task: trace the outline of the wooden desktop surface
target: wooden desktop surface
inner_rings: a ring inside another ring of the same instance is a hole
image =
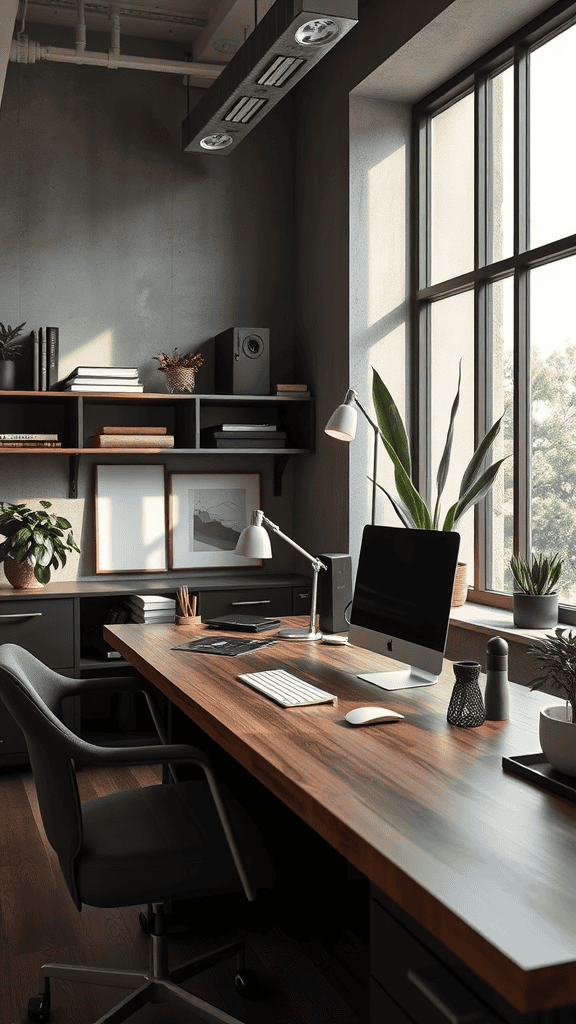
[[[104,627],[105,639],[205,731],[387,895],[522,1012],[576,1003],[576,805],[502,770],[501,757],[538,752],[538,709],[559,700],[511,683],[511,721],[487,722],[480,728],[457,728],[447,724],[446,713],[455,677],[448,662],[436,686],[388,693],[356,678],[356,672],[399,666],[355,647],[284,641],[246,656],[231,658],[170,650],[198,632],[200,628],[129,624]],[[237,680],[238,673],[281,666],[339,696],[337,704],[285,710]],[[405,715],[405,721],[355,728],[343,721],[347,710],[364,705],[386,706]],[[283,624],[304,623],[286,619]]]

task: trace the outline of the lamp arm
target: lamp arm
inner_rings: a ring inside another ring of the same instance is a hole
[[[377,424],[373,421],[367,412],[361,404],[355,391],[353,392],[354,401],[374,430],[379,432],[379,428]]]
[[[327,569],[326,565],[319,559],[309,553],[294,541],[282,532],[279,527],[267,518],[262,512],[258,510],[254,514],[255,518],[257,516],[261,517],[256,525],[265,524],[268,528],[272,530],[285,541],[308,559],[311,563],[316,573],[321,569]]]

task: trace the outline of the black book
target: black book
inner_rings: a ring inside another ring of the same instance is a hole
[[[40,382],[40,391],[47,391],[47,377],[48,361],[46,329],[40,328],[39,333],[39,350],[40,354],[39,365],[40,370],[39,374]]]
[[[40,391],[40,347],[38,330],[31,331],[32,341],[33,376],[33,391]]]
[[[55,327],[46,327],[47,363],[47,389],[52,389],[57,384],[58,380],[59,350],[59,328]]]
[[[269,432],[253,430],[228,432],[210,428],[206,432],[207,436],[211,430],[211,436],[217,439],[237,440],[238,439],[260,439],[273,441],[279,439],[287,439],[287,431],[279,431]]]
[[[216,439],[213,446],[219,449],[263,448],[270,449],[280,449],[286,447],[286,441],[283,439],[260,438],[256,439],[244,438],[246,439],[231,439],[228,437],[225,439]]]

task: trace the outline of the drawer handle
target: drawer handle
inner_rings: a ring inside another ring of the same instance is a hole
[[[41,617],[43,613],[41,612],[37,612],[35,613],[6,613],[0,614],[0,619],[22,619],[36,617]]]
[[[232,607],[240,606],[255,605],[262,605],[271,603],[271,599],[260,599],[262,600],[236,601],[231,602]]]
[[[408,969],[407,974],[408,978],[429,1000],[443,1015],[450,1024],[496,1024],[495,1019],[474,997],[471,993],[445,970],[438,965],[416,970]]]
[[[298,597],[302,599],[310,597],[310,591],[303,593],[299,593]]]

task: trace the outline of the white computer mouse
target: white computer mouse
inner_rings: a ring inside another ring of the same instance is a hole
[[[381,722],[392,722],[402,720],[404,716],[398,713],[382,707],[360,707],[352,710],[347,713],[344,719],[351,725],[356,726],[374,724]]]

